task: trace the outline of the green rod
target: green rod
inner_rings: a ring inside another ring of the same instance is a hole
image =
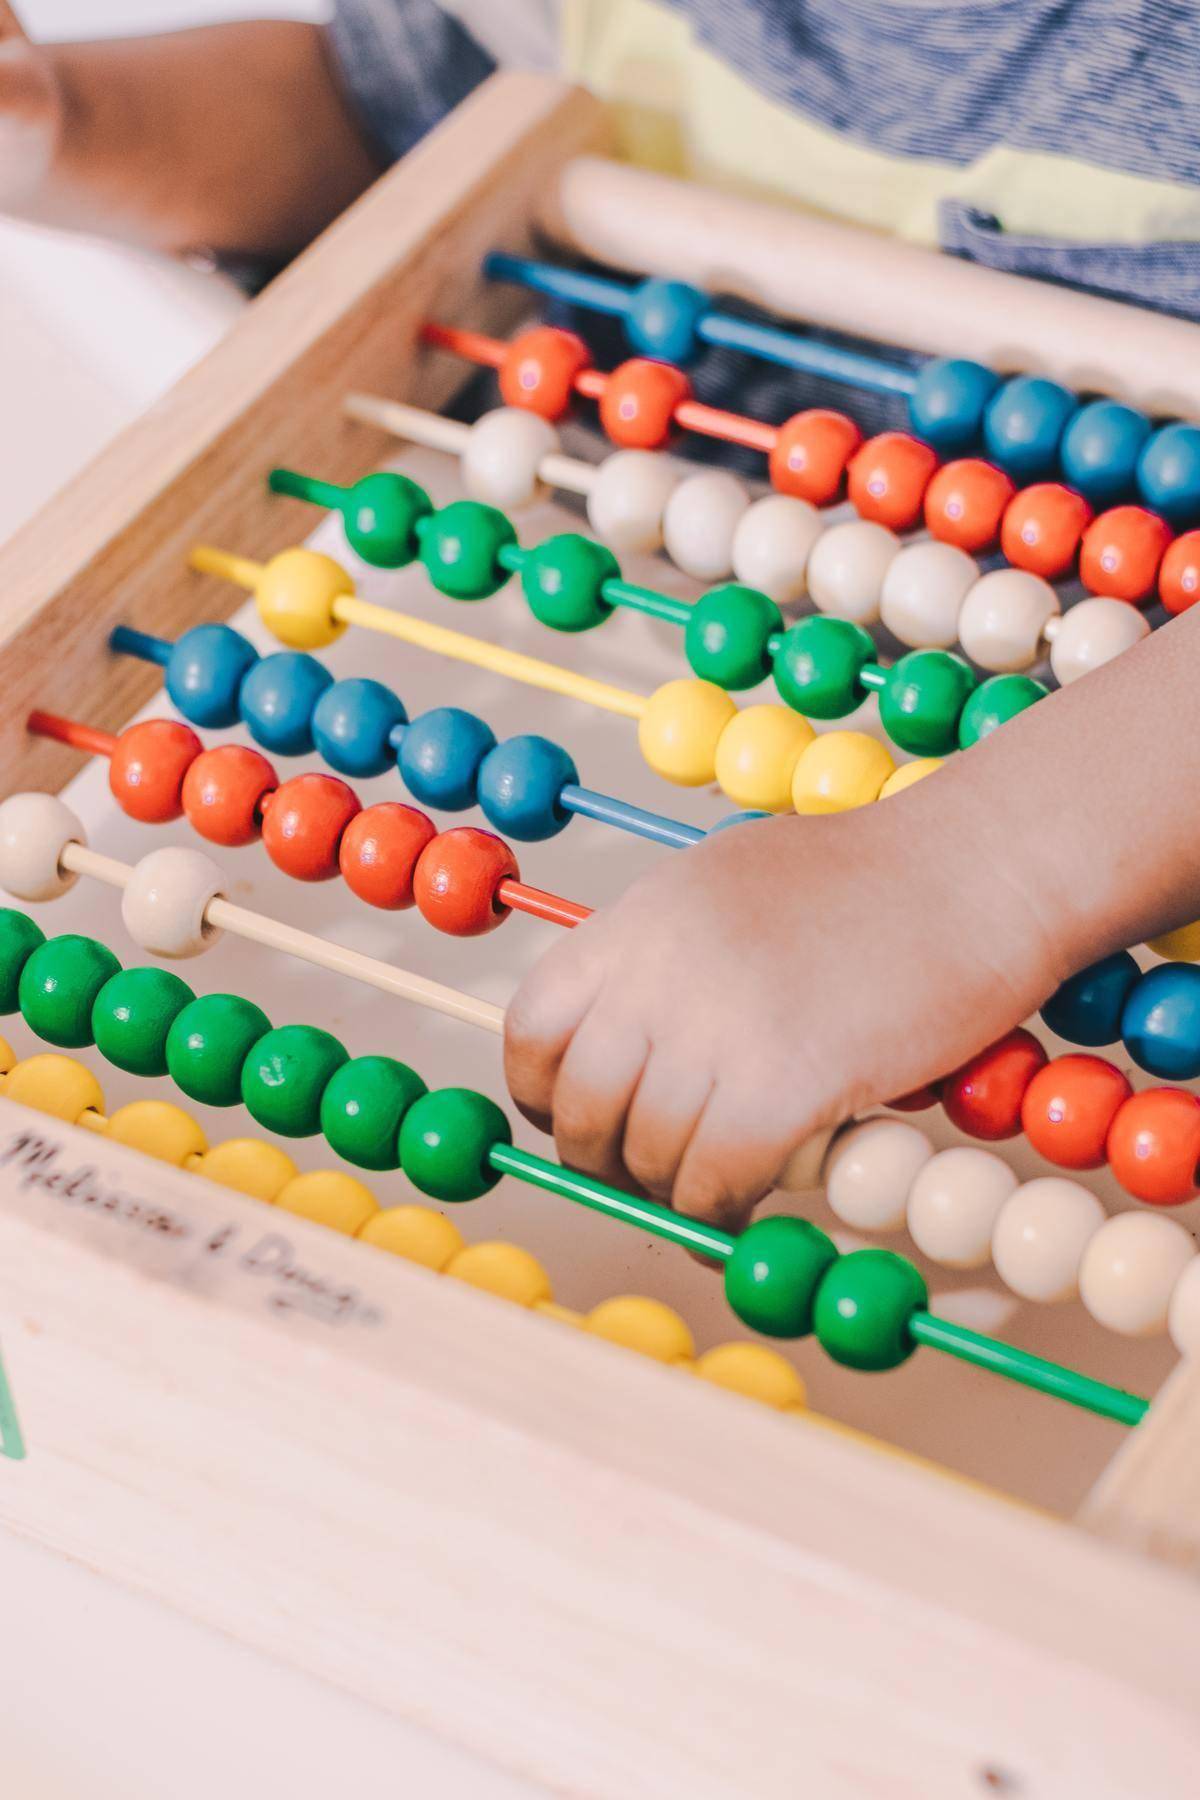
[[[1093,1379],[1088,1376],[925,1311],[916,1311],[908,1323],[911,1334],[917,1341],[936,1348],[976,1366],[996,1372],[1030,1388],[1067,1401],[1103,1417],[1131,1426],[1138,1424],[1150,1406],[1148,1400]]]
[[[674,625],[686,627],[694,609],[692,604],[626,581],[622,578],[610,577],[601,585],[601,595],[610,604],[629,608],[664,620]]]
[[[526,548],[517,543],[503,544],[497,552],[497,560],[501,566],[511,572],[520,572],[529,553]]]
[[[340,510],[350,490],[342,486],[314,478],[283,468],[276,468],[271,471],[268,478],[269,491],[303,500],[335,510]]]
[[[23,1460],[26,1455],[26,1448],[13,1397],[7,1379],[2,1359],[0,1359],[0,1455],[16,1460]]]
[[[735,1240],[723,1230],[685,1217],[654,1202],[619,1191],[595,1179],[563,1167],[515,1146],[496,1144],[489,1153],[489,1165],[500,1173],[511,1174],[530,1184],[572,1200],[584,1206],[622,1220],[708,1256],[724,1260],[732,1254]]]
[[[859,672],[859,682],[865,689],[882,689],[886,686],[889,671],[878,664],[866,663]]]

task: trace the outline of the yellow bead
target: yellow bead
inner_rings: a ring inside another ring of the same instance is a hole
[[[828,814],[853,809],[878,799],[885,782],[895,770],[894,760],[883,745],[867,734],[849,731],[835,731],[818,738],[796,766],[792,789],[792,799],[796,812],[802,814]]]
[[[652,1298],[640,1296],[621,1296],[603,1302],[591,1311],[587,1320],[588,1329],[594,1334],[665,1363],[673,1363],[689,1360],[694,1354],[694,1342],[686,1322],[668,1306]]]
[[[884,783],[879,794],[880,799],[889,797],[910,787],[942,767],[942,758],[929,758],[915,760],[896,768]]]
[[[791,1364],[779,1353],[765,1346],[747,1342],[731,1342],[716,1347],[701,1355],[695,1366],[697,1375],[715,1384],[781,1410],[804,1408],[807,1398],[805,1385]]]
[[[740,808],[778,813],[790,810],[793,772],[815,738],[813,728],[803,716],[782,705],[760,704],[742,709],[721,734],[716,753],[716,778],[724,792]]]
[[[17,1060],[16,1054],[6,1039],[0,1036],[0,1074],[7,1074],[14,1066]]]
[[[1200,962],[1200,922],[1194,922],[1158,937],[1147,940],[1148,947],[1161,957],[1171,960],[1190,962]]]
[[[447,1275],[526,1307],[532,1307],[553,1298],[549,1277],[536,1258],[519,1246],[497,1242],[470,1245],[455,1255],[446,1267]]]
[[[406,1204],[380,1210],[372,1216],[358,1234],[362,1241],[438,1272],[442,1271],[463,1247],[464,1241],[457,1227],[448,1219],[431,1208],[413,1204]]]
[[[659,775],[677,785],[702,786],[714,780],[718,740],[738,709],[728,694],[714,684],[697,680],[681,679],[667,683],[650,696],[638,726],[639,747],[646,762]]]
[[[269,1203],[274,1201],[280,1192],[299,1172],[293,1160],[274,1145],[259,1139],[244,1138],[224,1141],[203,1153],[193,1163],[194,1172],[236,1191]]]
[[[55,1053],[42,1053],[16,1063],[6,1076],[3,1092],[5,1098],[72,1123],[78,1122],[83,1114],[90,1111],[103,1115],[105,1105],[103,1093],[97,1080],[85,1066],[72,1058]]]
[[[365,1185],[353,1177],[338,1171],[316,1171],[295,1176],[277,1195],[275,1204],[282,1209],[350,1236],[358,1235],[378,1209],[376,1198]]]
[[[119,1109],[110,1118],[108,1134],[112,1140],[181,1168],[189,1157],[201,1155],[207,1147],[207,1140],[197,1121],[189,1114],[170,1103],[156,1100],[136,1101]]]
[[[579,1328],[586,1327],[586,1320],[583,1314],[551,1300],[536,1302],[534,1309],[540,1316],[547,1317],[559,1322]]]
[[[310,651],[332,644],[346,629],[333,615],[333,602],[340,596],[354,594],[354,583],[346,571],[330,556],[297,547],[278,554],[265,565],[254,592],[257,609],[265,626],[280,642],[293,649]]]

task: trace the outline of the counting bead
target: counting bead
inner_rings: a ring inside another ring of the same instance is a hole
[[[700,1356],[695,1363],[695,1373],[706,1381],[781,1411],[803,1410],[807,1402],[807,1393],[803,1382],[790,1363],[781,1355],[765,1346],[746,1342],[733,1342],[717,1346]]]
[[[1200,1075],[1200,968],[1188,963],[1164,963],[1140,976],[1131,987],[1122,1013],[1121,1034],[1128,1052],[1138,1066],[1163,1080],[1188,1082]]]
[[[980,364],[966,359],[935,358],[926,363],[919,372],[909,403],[909,414],[914,431],[943,457],[961,454],[978,439],[982,425],[984,409],[999,385],[999,379],[994,372]]]
[[[219,1184],[268,1203],[273,1203],[279,1193],[299,1172],[293,1160],[276,1146],[260,1139],[243,1138],[227,1140],[201,1153],[193,1166],[195,1172]]]
[[[630,359],[608,374],[599,404],[600,423],[611,440],[623,448],[658,449],[665,445],[672,434],[676,408],[691,397],[691,384],[683,372],[664,363],[640,359]]]
[[[1171,543],[1163,558],[1158,577],[1159,596],[1166,611],[1172,615],[1178,615],[1192,606],[1200,595],[1200,531],[1191,531],[1182,534]]]
[[[310,719],[314,746],[323,759],[340,774],[364,779],[382,774],[393,765],[395,754],[391,738],[397,727],[407,724],[407,712],[396,695],[381,683],[364,677],[336,681],[320,695]]]
[[[335,617],[335,601],[354,592],[354,584],[345,570],[332,557],[299,547],[278,554],[266,564],[253,594],[260,619],[273,636],[291,650],[310,651],[329,645],[342,635],[346,626]]]
[[[75,1059],[52,1053],[42,1053],[20,1061],[6,1074],[2,1092],[5,1099],[73,1124],[78,1123],[88,1111],[103,1115],[106,1102],[101,1088],[93,1073]]]
[[[121,969],[118,960],[104,944],[89,937],[71,934],[49,939],[34,949],[25,962],[18,983],[19,1008],[30,1029],[40,1038],[65,1049],[92,1044],[91,1016],[96,997],[107,981]]]
[[[834,1141],[824,1169],[828,1205],[839,1219],[856,1230],[888,1232],[898,1231],[905,1222],[908,1194],[917,1175],[933,1154],[933,1146],[924,1132],[902,1121],[886,1118],[868,1118]]]
[[[522,333],[510,341],[498,372],[500,392],[507,406],[529,410],[548,420],[559,419],[571,405],[576,377],[592,363],[587,346],[574,332],[540,325]]]
[[[1168,1305],[1168,1331],[1175,1347],[1182,1356],[1193,1356],[1200,1351],[1200,1259],[1193,1257],[1186,1262],[1173,1287]]]
[[[437,1272],[443,1271],[464,1246],[462,1235],[451,1221],[432,1209],[411,1203],[381,1210],[372,1215],[358,1233],[360,1240]]]
[[[640,283],[630,294],[624,317],[625,330],[631,345],[639,354],[678,364],[693,361],[702,346],[696,330],[711,305],[706,294],[687,283],[653,276]]]
[[[1080,552],[1080,578],[1091,592],[1137,604],[1153,593],[1158,569],[1170,539],[1170,530],[1160,518],[1138,506],[1120,506],[1099,515],[1085,531]]]
[[[470,428],[461,458],[461,468],[465,490],[472,499],[503,510],[512,510],[531,504],[543,496],[546,488],[540,477],[541,464],[547,456],[557,453],[560,447],[559,434],[547,420],[530,411],[516,408],[504,408],[485,413]]]
[[[1105,1060],[1093,1056],[1073,1054],[1054,1058],[1036,1073],[1026,1089],[1021,1106],[1021,1124],[1030,1143],[1047,1160],[1059,1166],[1077,1169],[1095,1169],[1105,1165],[1108,1133],[1119,1108],[1128,1100],[1133,1089],[1121,1071]]]
[[[403,1171],[416,1188],[443,1202],[463,1202],[479,1197],[496,1185],[500,1175],[490,1166],[490,1153],[494,1146],[511,1144],[511,1127],[501,1110],[487,1097],[466,1088],[443,1088],[420,1097],[408,1111],[401,1125],[399,1145]]]
[[[841,493],[849,461],[863,441],[860,429],[847,415],[824,409],[809,409],[796,414],[778,427],[769,458],[769,472],[772,486],[781,493],[820,506],[831,504]]]
[[[801,601],[807,591],[806,569],[809,556],[824,527],[818,510],[809,503],[786,494],[768,494],[752,503],[739,519],[732,541],[732,565],[736,580],[765,593],[782,606]]]
[[[1052,578],[1066,573],[1073,565],[1084,530],[1091,520],[1091,508],[1083,497],[1058,483],[1041,483],[1023,489],[1006,507],[1001,526],[1001,550],[1013,566],[1046,578]]]
[[[872,1248],[855,1251],[839,1258],[826,1273],[817,1290],[813,1312],[813,1329],[821,1346],[834,1361],[856,1369],[879,1371],[897,1367],[911,1355],[916,1346],[908,1328],[913,1313],[926,1307],[929,1295],[924,1281],[913,1262],[888,1250]]]
[[[396,802],[383,802],[364,809],[353,817],[342,835],[338,849],[338,867],[349,888],[361,901],[384,910],[402,910],[414,904],[414,874],[421,855],[438,834],[433,821],[416,809]]]
[[[968,1135],[988,1141],[1014,1137],[1020,1128],[1022,1100],[1031,1080],[1048,1060],[1042,1045],[1026,1030],[1018,1027],[961,1066],[941,1083],[940,1096],[950,1121]]]
[[[428,1090],[423,1080],[406,1065],[388,1056],[372,1055],[350,1059],[335,1071],[322,1093],[320,1104],[320,1128],[331,1148],[346,1161],[370,1170],[391,1170],[400,1167],[398,1140],[400,1125],[410,1106]]]
[[[188,629],[172,644],[164,675],[164,685],[175,707],[193,724],[208,728],[224,728],[236,724],[240,718],[239,697],[243,681],[259,657],[247,638],[226,625],[206,623]]]
[[[1121,1020],[1127,998],[1140,976],[1138,964],[1127,950],[1106,957],[1068,978],[1042,1008],[1041,1017],[1050,1030],[1073,1044],[1095,1047],[1116,1043],[1121,1034]]]
[[[451,599],[473,601],[490,597],[508,581],[509,572],[500,560],[500,551],[517,543],[515,529],[505,515],[493,507],[470,500],[458,500],[434,512],[421,536],[420,559],[436,589]]]
[[[1097,1197],[1080,1184],[1060,1177],[1043,1177],[1021,1184],[1003,1205],[996,1220],[991,1246],[992,1260],[1001,1279],[1018,1297],[1043,1304],[1065,1301],[1077,1296],[1080,1265],[1088,1243],[1105,1222],[1106,1214]]]
[[[396,762],[401,776],[413,797],[424,804],[450,811],[459,811],[475,804],[477,776],[482,760],[496,744],[495,735],[481,718],[457,708],[438,708],[417,717],[403,732]]]
[[[881,721],[891,740],[903,750],[921,756],[939,756],[955,748],[960,715],[977,682],[963,658],[937,648],[908,651],[889,671],[879,699]]]
[[[981,683],[968,698],[960,716],[958,740],[960,748],[969,748],[1046,696],[1048,689],[1034,678],[1021,674],[1002,674],[993,676]]]
[[[87,832],[73,811],[55,795],[32,792],[11,795],[0,804],[0,885],[15,898],[28,902],[51,900],[69,891],[78,876],[60,867],[63,854],[69,843],[87,844]]]
[[[520,881],[518,864],[510,848],[493,834],[471,827],[459,827],[439,835],[419,857],[412,885],[417,906],[428,922],[452,936],[477,936],[494,930],[508,915],[511,909],[497,899],[497,890],[504,880]]]
[[[797,813],[807,815],[825,814],[851,810],[878,799],[884,784],[895,769],[895,763],[883,744],[868,734],[848,731],[833,731],[817,737],[795,765],[791,789],[792,805]]]
[[[1176,1088],[1156,1088],[1136,1093],[1120,1107],[1110,1128],[1106,1147],[1108,1159],[1117,1180],[1133,1197],[1155,1205],[1179,1205],[1194,1198],[1200,1190],[1196,1175],[1200,1159],[1200,1100],[1193,1094]]]
[[[240,1101],[242,1068],[253,1046],[272,1030],[265,1012],[249,1001],[235,995],[211,994],[193,1000],[177,1015],[168,1032],[165,1050],[168,1071],[174,1083],[188,1097],[204,1105],[229,1106]]]
[[[346,538],[352,549],[369,565],[390,569],[406,566],[417,556],[420,543],[418,525],[433,511],[430,497],[419,485],[400,473],[385,471],[371,474],[359,480],[348,492],[340,508]]]
[[[1200,428],[1192,424],[1175,422],[1154,431],[1142,449],[1137,468],[1137,483],[1141,496],[1147,505],[1178,529],[1200,523]]]
[[[240,700],[242,718],[255,741],[269,751],[285,756],[303,755],[313,750],[312,719],[319,698],[332,685],[333,677],[320,661],[302,651],[279,652],[261,659],[247,674],[242,686]]]
[[[732,582],[710,590],[695,603],[686,626],[685,649],[690,666],[698,677],[730,690],[756,686],[770,673],[772,660],[767,644],[772,634],[782,631],[783,620],[777,605],[762,592]]]
[[[1086,1244],[1079,1272],[1079,1294],[1086,1308],[1097,1321],[1126,1336],[1154,1336],[1166,1331],[1172,1291],[1197,1252],[1190,1234],[1176,1222],[1150,1213],[1124,1212],[1107,1219]]]
[[[106,1134],[109,1139],[178,1168],[183,1168],[190,1158],[202,1156],[207,1147],[207,1140],[197,1121],[177,1106],[159,1100],[140,1100],[122,1107],[110,1117]]]
[[[618,1296],[601,1303],[587,1315],[586,1325],[590,1333],[667,1364],[690,1361],[695,1350],[693,1337],[684,1320],[668,1306],[650,1297],[636,1296]]]
[[[741,1322],[770,1337],[802,1337],[813,1329],[813,1302],[823,1278],[839,1256],[831,1238],[807,1221],[785,1215],[758,1219],[737,1237],[723,1274],[727,1301]]]
[[[958,621],[959,639],[966,656],[989,672],[1013,672],[1025,669],[1039,659],[1048,620],[1058,615],[1060,608],[1057,593],[1045,579],[1019,569],[996,569],[980,577],[965,597]]]
[[[1121,654],[1150,633],[1150,623],[1143,614],[1123,601],[1102,597],[1091,597],[1078,602],[1057,622],[1051,642],[1050,661],[1053,672],[1061,685],[1065,686]]]
[[[532,613],[544,625],[563,632],[580,632],[602,624],[611,614],[614,606],[603,597],[604,582],[621,577],[620,566],[609,548],[579,534],[564,533],[543,541],[526,555],[521,571],[522,588]]]
[[[942,760],[937,758],[926,758],[912,761],[899,767],[888,777],[880,791],[879,798],[885,799],[894,795],[915,784],[942,767]]]
[[[316,1171],[296,1175],[276,1195],[275,1203],[280,1209],[349,1236],[357,1236],[379,1211],[375,1197],[361,1181],[340,1171]]]
[[[17,1061],[16,1055],[7,1039],[0,1038],[0,1075],[7,1075],[13,1068]]]
[[[739,807],[778,813],[792,809],[792,776],[802,756],[816,736],[807,720],[787,707],[765,704],[747,707],[733,716],[721,734],[716,749],[715,776],[724,793]]]
[[[937,465],[937,454],[920,440],[907,434],[892,431],[883,433],[865,442],[852,458],[848,467],[848,497],[863,518],[876,521],[896,531],[908,530],[921,518],[923,496]]]
[[[1013,482],[1003,471],[979,459],[967,458],[948,463],[934,474],[925,493],[924,511],[926,524],[935,538],[968,552],[982,551],[994,544],[998,536],[1002,517],[1016,490]]]
[[[95,1044],[107,1062],[136,1075],[159,1077],[167,1072],[166,1043],[170,1028],[178,1014],[196,998],[192,989],[173,972],[152,967],[126,969],[112,976],[98,992],[91,1013],[91,1031]]]
[[[350,788],[337,777],[314,773],[291,778],[280,786],[270,798],[263,820],[261,839],[274,864],[295,879],[314,882],[331,879],[339,873],[339,843],[346,828],[360,810],[360,803]]]
[[[670,495],[680,480],[680,470],[663,456],[650,451],[626,450],[616,451],[599,464],[587,502],[587,518],[595,534],[620,552],[648,552],[661,548],[664,512]]]
[[[1200,962],[1200,920],[1147,940],[1147,945],[1155,954],[1166,959],[1179,961]]]
[[[522,841],[542,841],[558,834],[569,822],[571,815],[559,803],[564,786],[578,783],[578,771],[566,751],[549,740],[529,734],[507,740],[491,750],[480,765],[477,788],[478,802],[492,826]]]
[[[669,497],[663,515],[664,548],[677,567],[700,581],[723,581],[732,573],[734,536],[738,525],[750,507],[750,496],[744,484],[725,470],[706,470],[680,481]]]
[[[809,718],[836,719],[854,710],[866,697],[860,679],[863,668],[874,661],[875,647],[870,635],[852,621],[819,614],[798,621],[785,632],[774,653],[773,672],[777,689],[784,702]]]
[[[1106,507],[1125,498],[1133,489],[1138,459],[1152,428],[1145,415],[1112,399],[1098,399],[1083,406],[1068,424],[1059,450],[1064,478],[1095,507]]]
[[[318,1027],[293,1025],[269,1029],[252,1044],[241,1067],[241,1099],[259,1125],[288,1137],[310,1136],[320,1131],[321,1097],[332,1076],[348,1059],[348,1052],[334,1036]]]
[[[182,810],[181,790],[187,770],[204,748],[198,736],[187,725],[164,719],[155,719],[131,725],[118,736],[109,764],[109,787],[120,808],[129,816],[143,823],[167,823],[180,817]]]
[[[1026,485],[1053,473],[1065,427],[1078,409],[1076,397],[1059,384],[1039,376],[1018,376],[1005,382],[989,402],[984,411],[983,432],[986,451],[1011,477]]]
[[[497,1241],[468,1246],[457,1253],[446,1266],[445,1273],[450,1277],[529,1309],[552,1299],[552,1290],[548,1275],[536,1258],[520,1246]]]
[[[662,686],[649,697],[638,726],[638,742],[643,758],[656,773],[677,785],[702,786],[714,780],[719,742],[726,727],[738,715],[736,705],[725,691],[711,683],[678,679]]]
[[[45,935],[35,921],[15,909],[0,908],[0,1014],[10,1014],[18,1010],[20,975],[28,959],[46,940]]]
[[[266,799],[278,787],[278,777],[271,763],[259,752],[243,745],[227,744],[203,751],[190,765],[182,783],[181,798],[183,810],[194,830],[207,840],[228,847],[241,847],[257,840],[262,832],[262,816]]]
[[[813,548],[808,565],[809,596],[820,610],[867,625],[878,618],[883,584],[889,565],[901,547],[898,537],[883,525],[860,519],[833,526],[824,532]]]
[[[924,1164],[913,1181],[907,1204],[907,1227],[914,1243],[931,1260],[943,1266],[963,1270],[981,1267],[989,1261],[993,1229],[1002,1207],[1017,1187],[1017,1177],[1005,1161],[992,1153],[969,1147],[958,1147],[939,1152]]]
[[[891,561],[884,575],[880,598],[880,617],[883,624],[901,643],[920,648],[948,648],[957,642],[959,613],[967,593],[980,576],[980,568],[974,558],[952,544],[934,541],[912,543],[901,548]]]

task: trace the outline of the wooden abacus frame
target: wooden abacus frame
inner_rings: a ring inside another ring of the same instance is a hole
[[[1200,1624],[1200,1369],[1181,1367],[1120,1450],[1074,1526],[1051,1520],[817,1421],[800,1425],[571,1331],[533,1326],[514,1309],[57,1122],[0,1100],[0,1339],[30,1447],[27,1461],[0,1460],[2,1522],[559,1792],[602,1796],[963,1795],[1000,1788],[1034,1799],[1192,1794],[1200,1735],[1193,1666]],[[607,120],[597,102],[544,78],[496,77],[273,284],[216,350],[0,555],[0,625],[6,683],[0,723],[0,789],[61,786],[76,759],[22,729],[35,701],[117,729],[153,689],[153,672],[101,649],[119,619],[170,636],[194,620],[184,552],[199,538],[275,551],[290,539],[296,514],[264,494],[269,463],[288,460],[348,482],[370,468],[384,441],[342,417],[348,388],[396,392],[427,407],[445,403],[462,371],[414,348],[426,314],[507,329],[521,297],[480,282],[484,251],[527,246],[535,218],[555,214],[578,244],[620,257],[614,214],[652,203],[671,212],[673,272],[715,279],[672,208],[671,184],[571,158],[605,148]],[[1127,363],[1106,384],[1152,401],[1170,390],[1167,358],[1196,345],[1194,328],[970,270],[973,293],[1000,293],[1028,319],[1054,314],[1043,365],[1071,377],[1050,341],[1099,344],[1118,314]],[[814,229],[828,254],[870,258],[866,233],[831,251],[826,227],[693,191],[686,205],[712,245],[737,228],[742,286],[781,306],[778,267],[799,268]],[[924,297],[937,259],[902,252]],[[231,610],[240,597],[214,586],[208,600]],[[1062,337],[1063,307],[1089,336]],[[989,354],[980,332],[961,352]]]

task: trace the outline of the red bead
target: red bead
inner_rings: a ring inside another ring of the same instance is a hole
[[[1022,1101],[1033,1078],[1048,1060],[1044,1048],[1029,1031],[1018,1027],[945,1078],[940,1088],[943,1107],[954,1125],[972,1137],[992,1141],[1014,1136],[1020,1130]]]
[[[134,724],[120,733],[110,759],[109,783],[112,794],[124,812],[142,823],[166,823],[182,816],[182,787],[187,771],[203,750],[202,742],[191,728],[174,720],[157,719]]]
[[[518,335],[508,346],[499,370],[499,384],[502,397],[507,405],[532,411],[549,420],[557,419],[567,411],[573,398],[575,380],[591,363],[590,352],[582,339],[570,331],[540,325]]]
[[[1002,470],[980,459],[968,458],[949,462],[935,473],[926,490],[924,508],[926,524],[934,537],[970,552],[985,550],[996,542],[1003,514],[1016,492],[1014,483]]]
[[[1058,483],[1038,483],[1019,492],[1005,509],[1001,529],[1001,550],[1012,565],[1048,579],[1061,575],[1072,567],[1085,529],[1092,519],[1092,510],[1084,498]]]
[[[1133,1092],[1129,1082],[1119,1069],[1103,1058],[1084,1054],[1070,1054],[1055,1058],[1036,1073],[1026,1089],[1021,1109],[1021,1124],[1030,1143],[1046,1159],[1059,1166],[1074,1169],[1096,1169],[1105,1165],[1107,1136],[1117,1111]]]
[[[850,461],[848,472],[848,497],[862,518],[878,522],[896,531],[908,530],[920,520],[924,496],[937,467],[936,453],[917,438],[902,432],[888,431],[866,441]]]
[[[599,407],[600,419],[604,430],[614,443],[625,448],[653,449],[663,447],[673,433],[675,408],[691,397],[691,383],[683,372],[669,364],[643,359],[630,359],[607,376]]]
[[[923,1086],[886,1103],[893,1110],[904,1112],[925,1111],[937,1103],[938,1095],[932,1086]]]
[[[369,904],[387,910],[403,910],[414,903],[413,879],[419,858],[438,833],[433,821],[418,809],[398,802],[384,802],[366,808],[353,818],[342,836],[339,851],[340,870],[352,892]]]
[[[861,430],[849,416],[828,409],[810,409],[798,413],[779,426],[769,458],[770,483],[779,492],[820,505],[830,504],[841,494],[849,461],[863,442]]]
[[[474,827],[461,827],[440,834],[421,855],[415,871],[414,888],[416,903],[423,916],[438,929],[454,936],[477,936],[495,929],[512,910],[496,901],[499,884],[506,879],[520,880],[517,862],[509,846],[492,834]]]
[[[262,834],[262,802],[278,785],[278,777],[272,765],[260,752],[248,747],[230,744],[206,750],[191,763],[182,786],[182,807],[191,825],[204,839],[228,847],[240,847],[255,841]]]
[[[1162,603],[1168,614],[1177,615],[1187,610],[1200,598],[1200,529],[1183,533],[1168,547],[1159,572],[1159,592]]]
[[[352,789],[337,777],[313,772],[292,778],[280,785],[266,803],[262,827],[263,844],[272,860],[281,870],[297,879],[307,881],[329,880],[339,873],[339,843],[350,821],[360,812],[360,804]]]
[[[1115,1177],[1128,1193],[1149,1204],[1168,1206],[1184,1204],[1200,1194],[1196,1179],[1200,1156],[1200,1099],[1182,1088],[1151,1088],[1135,1094],[1119,1108],[1108,1133],[1107,1152]]]
[[[1115,507],[1098,516],[1083,534],[1080,556],[1080,577],[1089,592],[1137,603],[1149,596],[1154,588],[1156,576],[1171,535],[1164,521],[1144,508],[1130,505]]]

